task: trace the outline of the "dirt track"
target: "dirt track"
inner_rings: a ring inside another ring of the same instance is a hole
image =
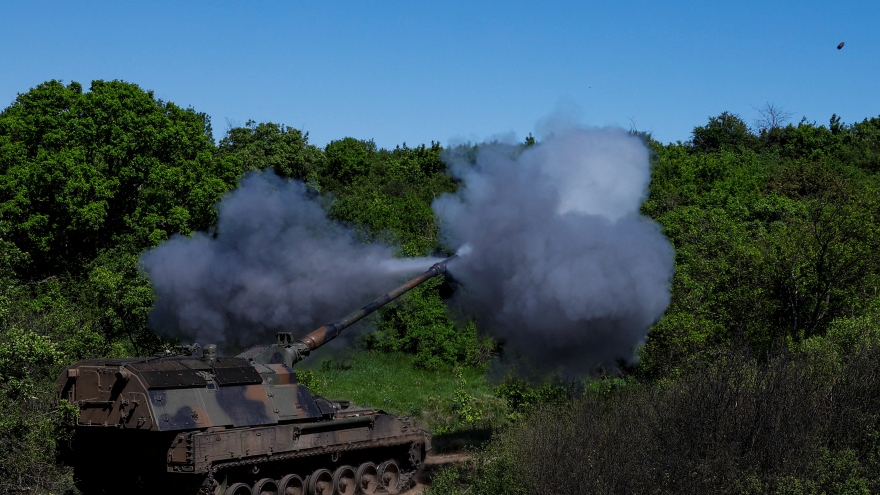
[[[469,458],[468,454],[462,453],[450,453],[452,454],[432,455],[428,455],[425,461],[423,468],[414,479],[414,487],[400,495],[420,495],[430,483],[432,476],[444,465],[463,462]]]

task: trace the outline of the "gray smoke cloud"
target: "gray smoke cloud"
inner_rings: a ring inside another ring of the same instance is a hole
[[[301,183],[282,179],[271,172],[249,174],[218,206],[218,224],[215,234],[196,233],[189,237],[178,236],[141,255],[141,264],[150,277],[157,300],[150,318],[152,327],[165,334],[201,344],[215,343],[227,352],[258,343],[273,343],[276,331],[290,331],[298,338],[323,324],[336,320],[393,288],[410,275],[422,272],[437,260],[429,258],[395,259],[393,247],[379,243],[365,243],[350,229],[328,218],[318,196]]]
[[[621,129],[586,129],[571,127],[558,129],[534,146],[524,150],[518,145],[493,144],[480,147],[474,159],[454,150],[444,158],[462,184],[457,194],[439,197],[433,204],[447,246],[460,247],[461,258],[449,265],[449,270],[463,285],[454,298],[466,311],[480,315],[480,327],[505,341],[508,349],[543,368],[567,372],[585,372],[635,359],[635,349],[645,338],[649,327],[659,319],[670,302],[670,286],[674,265],[674,251],[657,223],[638,213],[650,180],[649,152],[642,140]]]
[[[443,157],[461,183],[458,193],[442,196],[433,203],[444,242],[462,255],[447,268],[462,285],[453,300],[466,314],[479,316],[480,328],[505,341],[508,352],[523,356],[540,368],[579,374],[634,359],[634,351],[669,304],[674,254],[659,225],[638,213],[650,180],[649,152],[641,139],[621,129],[584,129],[568,124],[556,127],[535,146],[495,144],[481,146],[474,157],[468,148],[452,149]],[[151,280],[157,298],[150,325],[165,334],[204,344],[215,343],[227,352],[274,340],[275,331],[292,331],[296,338],[365,304],[438,260],[433,258],[395,259],[393,247],[379,243],[365,243],[350,229],[328,218],[320,197],[300,182],[284,180],[270,172],[249,174],[218,206],[218,223],[215,233],[177,236],[142,255],[141,262]]]

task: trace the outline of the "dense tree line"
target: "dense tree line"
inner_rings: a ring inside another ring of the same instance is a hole
[[[695,129],[692,141],[661,146],[654,142],[656,160],[648,199],[642,210],[660,222],[676,250],[676,273],[673,285],[673,301],[664,318],[653,328],[643,352],[639,371],[660,378],[731,345],[745,346],[759,354],[825,334],[832,323],[841,318],[857,318],[877,303],[880,278],[880,118],[875,118],[845,127],[833,116],[829,128],[806,121],[753,134],[740,118],[726,113]]]
[[[347,137],[319,147],[309,143],[308,133],[279,124],[250,122],[230,129],[215,143],[209,116],[159,99],[132,83],[95,81],[87,91],[79,84],[49,81],[23,93],[0,114],[0,456],[11,461],[0,466],[0,492],[32,487],[62,489],[67,481],[55,460],[55,445],[66,434],[59,428],[67,409],[54,407],[54,379],[63,367],[81,358],[149,354],[173,344],[162,340],[146,326],[154,294],[137,264],[139,254],[174,235],[211,230],[216,220],[215,204],[250,170],[272,169],[281,176],[301,180],[326,197],[329,215],[356,228],[365,240],[378,239],[396,245],[403,256],[442,252],[430,201],[457,188],[442,159],[444,150],[438,143],[385,150],[368,141]],[[624,371],[637,383],[619,403],[578,402],[585,412],[597,407],[614,412],[632,402],[686,396],[690,388],[742,381],[742,374],[755,376],[754,391],[765,390],[764,375],[806,358],[810,366],[833,370],[808,376],[818,386],[850,383],[839,367],[858,351],[871,356],[878,340],[869,338],[880,313],[880,117],[845,125],[834,115],[827,126],[803,120],[794,126],[774,121],[755,131],[736,115],[726,112],[695,128],[689,141],[664,145],[644,136],[654,155],[650,193],[641,210],[662,224],[677,253],[671,307],[651,330],[637,366]],[[370,349],[417,353],[422,366],[481,365],[498,345],[481,337],[473,322],[455,322],[443,304],[450,288],[439,281],[422,288],[380,316],[376,332],[364,341]],[[860,438],[837,445],[820,438],[809,462],[784,469],[771,466],[772,476],[749,472],[761,483],[781,483],[821,456],[840,451],[867,467],[865,439],[880,426],[859,415]],[[547,389],[516,389],[509,383],[498,394],[524,402]],[[833,390],[853,399],[852,407],[865,414],[876,403],[855,401],[854,388]],[[677,414],[671,402],[651,420],[662,426]],[[694,377],[733,373],[719,382],[693,383]],[[707,366],[736,361],[737,366],[706,374]],[[673,382],[671,390],[650,388]],[[803,478],[819,488],[825,481]]]

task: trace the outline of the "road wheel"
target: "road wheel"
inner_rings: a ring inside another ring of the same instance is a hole
[[[223,495],[252,495],[251,488],[247,484],[243,483],[235,483],[227,488]]]
[[[304,495],[305,484],[302,478],[295,474],[288,474],[281,479],[278,484],[279,495]]]
[[[333,477],[329,470],[325,469],[317,469],[310,477],[308,484],[308,495],[332,495],[333,491]]]
[[[376,493],[379,487],[376,464],[368,462],[360,465],[356,473],[356,483],[362,494],[367,495],[372,495]]]
[[[267,478],[263,478],[256,482],[252,490],[252,495],[278,495],[279,491],[277,483],[273,479]]]
[[[389,460],[380,464],[377,470],[377,474],[380,485],[391,495],[396,495],[399,491],[398,486],[400,475],[398,464],[393,460]]]
[[[352,495],[355,493],[357,486],[355,482],[355,471],[351,466],[346,465],[338,467],[333,475],[334,495]]]

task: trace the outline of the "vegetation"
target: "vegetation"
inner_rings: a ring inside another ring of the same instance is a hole
[[[435,433],[434,448],[439,452],[453,450],[474,441],[487,440],[493,429],[506,423],[507,408],[503,399],[495,396],[493,388],[483,376],[484,368],[460,366],[429,370],[417,366],[419,358],[410,354],[399,353],[359,352],[343,360],[324,360],[318,367],[298,372],[299,379],[315,393],[329,398],[343,398],[357,404],[370,404],[392,413],[417,418],[424,427]]]
[[[535,409],[514,427],[502,430],[488,446],[478,452],[465,468],[440,473],[430,493],[520,493],[557,494],[563,486],[567,493],[611,494],[626,493],[661,494],[868,494],[880,491],[880,428],[880,349],[878,339],[878,314],[871,319],[837,325],[826,337],[812,339],[802,348],[782,351],[765,361],[740,353],[730,353],[713,362],[705,362],[672,380],[633,382],[603,394],[592,390],[569,402]]]
[[[594,381],[572,399],[553,402],[551,394],[498,435],[466,465],[437,475],[432,493],[592,493],[866,494],[880,491],[878,468],[880,406],[877,381],[880,286],[880,205],[878,201],[880,118],[846,126],[833,116],[829,128],[804,121],[796,125],[774,125],[755,133],[737,116],[725,113],[696,128],[691,142],[666,145],[650,142],[656,155],[649,196],[642,211],[659,221],[677,251],[671,307],[652,329],[638,365],[625,377]]]
[[[827,126],[805,120],[785,125],[785,115],[771,106],[756,130],[728,111],[695,128],[689,141],[663,145],[643,136],[654,151],[653,175],[643,212],[661,223],[677,253],[671,305],[640,350],[640,363],[618,375],[567,381],[558,377],[536,384],[493,372],[495,387],[487,382],[487,370],[503,346],[482,335],[476,322],[453,319],[444,301],[454,289],[444,280],[433,280],[381,311],[360,349],[346,359],[327,360],[299,374],[316,392],[418,417],[436,433],[436,444],[446,450],[484,440],[467,466],[438,474],[434,493],[774,493],[875,493],[880,491],[880,383],[880,254],[880,117],[845,125],[834,115]],[[230,130],[215,144],[208,116],[161,100],[130,82],[95,80],[87,91],[79,84],[48,81],[22,94],[0,114],[0,458],[0,492],[60,493],[71,489],[70,475],[57,459],[56,450],[71,434],[62,426],[71,409],[54,401],[54,379],[70,362],[89,357],[151,354],[171,345],[154,334],[145,324],[153,301],[151,285],[136,266],[139,254],[176,234],[210,231],[216,220],[215,204],[249,170],[271,169],[327,194],[329,215],[354,227],[366,241],[379,239],[397,246],[402,257],[442,252],[430,201],[458,187],[445,168],[440,144],[380,149],[372,142],[346,137],[321,148],[309,143],[307,133],[280,124],[251,122]]]
[[[836,319],[859,316],[878,293],[880,238],[879,155],[867,150],[856,151],[853,138],[873,128],[873,137],[856,141],[875,144],[880,140],[880,118],[844,128],[833,117],[831,129],[804,122],[742,138],[743,123],[733,116],[723,115],[694,130],[694,142],[653,147],[658,155],[649,196],[642,210],[660,222],[676,250],[676,274],[673,284],[672,303],[664,318],[651,330],[649,341],[643,350],[639,373],[654,378],[673,376],[684,367],[703,362],[711,355],[734,346],[743,346],[758,354],[772,353],[774,347],[825,334]],[[850,161],[850,157],[871,155],[871,159]]]

